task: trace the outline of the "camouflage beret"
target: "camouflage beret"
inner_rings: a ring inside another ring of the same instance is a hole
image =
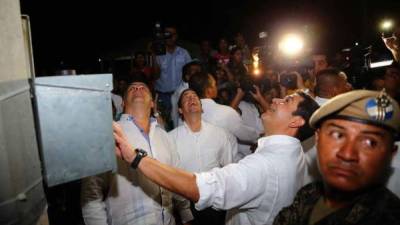
[[[399,104],[384,91],[355,90],[334,97],[314,112],[310,119],[310,126],[314,128],[318,127],[321,122],[328,118],[336,117],[370,124],[383,127],[398,132],[400,131],[400,113]]]

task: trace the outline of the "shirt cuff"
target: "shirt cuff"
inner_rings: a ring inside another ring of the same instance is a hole
[[[199,199],[195,204],[195,208],[198,210],[202,210],[209,207],[213,205],[214,194],[216,194],[216,190],[215,189],[217,182],[217,180],[215,176],[216,175],[211,172],[206,172],[202,173],[195,173],[196,177],[196,181],[199,191]]]
[[[184,224],[194,219],[194,218],[192,214],[190,209],[184,209],[186,210],[181,210],[179,213],[181,220],[182,224]]]

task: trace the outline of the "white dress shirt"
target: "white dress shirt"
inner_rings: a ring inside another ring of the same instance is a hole
[[[282,208],[291,204],[297,191],[302,188],[305,164],[303,151],[299,140],[290,136],[282,135],[274,135],[258,139],[258,147],[255,153],[248,156],[237,163],[226,166],[222,168],[216,168],[208,172],[196,173],[196,182],[198,186],[200,197],[195,206],[200,210],[210,206],[219,209],[232,209],[227,212],[226,224],[245,225],[249,224],[256,225],[272,224],[275,217]]]
[[[177,127],[183,124],[182,120],[179,115],[178,108],[178,104],[179,98],[181,94],[184,90],[189,88],[189,86],[187,82],[182,82],[171,96],[171,107],[172,105],[171,114],[171,118],[175,127]]]
[[[264,133],[264,129],[260,116],[260,114],[257,108],[254,104],[246,102],[247,101],[241,101],[238,106],[241,112],[241,116],[245,125],[255,128],[258,133],[259,134],[260,134]],[[235,161],[237,161],[252,153],[250,149],[250,145],[239,144],[239,148],[237,156],[238,158],[239,159]]]
[[[140,171],[132,169],[129,165],[121,160],[118,160],[118,165],[117,174],[108,175],[109,179],[101,176],[97,176],[86,179],[82,185],[82,211],[84,220],[86,225],[174,225],[175,221],[173,215],[173,205],[176,204],[183,221],[186,222],[193,219],[190,209],[190,205],[189,201],[162,188],[151,181],[143,175]],[[129,142],[136,148],[140,148],[145,150],[152,157],[163,163],[178,167],[179,166],[179,157],[175,149],[174,144],[163,129],[159,127],[156,121],[152,121],[150,127],[150,131],[148,135],[134,123],[134,117],[123,113],[119,122],[127,137]],[[107,196],[102,196],[104,192]]]
[[[232,162],[233,160],[233,152],[237,152],[237,143],[230,140],[227,133],[224,129],[215,126],[204,121],[202,121],[200,131],[196,132],[192,131],[184,121],[184,125],[180,126],[169,132],[171,139],[175,142],[180,159],[182,168],[191,172],[201,172],[210,170],[216,167],[222,167]]]
[[[223,128],[240,140],[254,142],[258,139],[259,135],[256,129],[252,127],[246,125],[238,113],[232,108],[228,106],[222,105],[217,103],[211,99],[201,99],[202,106],[203,110],[202,119],[216,126]]]

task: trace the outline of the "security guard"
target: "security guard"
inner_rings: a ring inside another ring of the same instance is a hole
[[[392,158],[398,149],[394,144],[400,129],[400,112],[398,103],[384,92],[356,90],[334,97],[313,114],[310,121],[311,126],[317,129],[316,136],[318,155],[318,164],[323,180],[322,182],[312,183],[304,187],[298,192],[292,205],[282,210],[275,219],[274,225],[293,224],[365,224],[399,224],[400,218],[400,199],[384,187],[384,182],[390,170],[390,165]]]

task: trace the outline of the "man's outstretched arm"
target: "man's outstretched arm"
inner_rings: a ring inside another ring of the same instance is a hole
[[[195,174],[191,173],[163,164],[156,160],[149,157],[145,157],[139,162],[138,168],[144,175],[154,182],[170,191],[181,195],[194,202],[197,202],[199,199],[199,190],[196,183],[196,178]],[[113,125],[113,130],[114,136],[116,143],[116,155],[121,158],[125,161],[130,164],[134,159],[136,157],[136,153],[133,146],[130,145],[126,137],[121,128],[118,124],[114,122]]]

